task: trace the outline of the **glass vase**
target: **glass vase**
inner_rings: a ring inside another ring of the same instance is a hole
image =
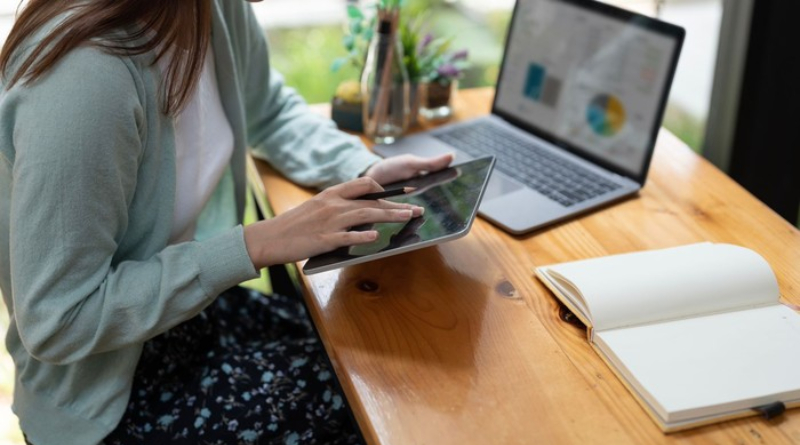
[[[410,81],[409,86],[409,107],[408,128],[411,129],[419,125],[419,113],[421,97],[421,83]]]
[[[448,120],[453,114],[453,101],[457,88],[457,81],[442,82],[436,81],[423,83],[421,90],[422,90],[419,115],[426,120],[435,122]]]
[[[378,22],[377,32],[371,41],[361,78],[361,86],[363,105],[363,121],[364,133],[378,144],[392,144],[406,132],[409,124],[409,80],[403,61],[402,47],[398,37],[395,14],[394,19],[383,19]]]

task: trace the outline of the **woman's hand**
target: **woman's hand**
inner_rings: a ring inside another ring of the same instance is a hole
[[[300,205],[274,218],[249,225],[244,228],[245,245],[256,269],[276,264],[282,264],[297,261],[341,247],[373,242],[379,234],[375,230],[357,231],[347,231],[352,227],[364,224],[380,222],[404,222],[422,214],[424,210],[420,207],[383,200],[361,200],[355,199],[364,194],[383,191],[382,187],[372,177],[363,177],[327,189]]]
[[[401,155],[384,159],[372,165],[364,174],[364,176],[370,177],[380,184],[387,184],[406,179],[428,172],[438,171],[447,167],[454,160],[454,155],[450,153],[441,156],[429,158],[424,158],[412,155]]]

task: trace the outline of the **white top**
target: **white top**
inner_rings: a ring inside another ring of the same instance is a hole
[[[176,191],[175,210],[170,238],[170,244],[192,240],[195,234],[197,219],[217,186],[232,156],[234,141],[232,129],[223,108],[219,93],[212,49],[209,46],[199,82],[186,106],[174,119],[176,156]],[[159,63],[163,74],[167,64]]]

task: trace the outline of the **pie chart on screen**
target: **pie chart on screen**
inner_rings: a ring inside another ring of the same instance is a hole
[[[597,94],[588,105],[586,117],[588,122],[594,133],[601,136],[608,137],[616,135],[621,130],[625,123],[626,119],[625,109],[622,103],[617,97],[607,94]]]

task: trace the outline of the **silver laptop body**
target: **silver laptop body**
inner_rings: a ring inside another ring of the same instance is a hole
[[[479,210],[480,215],[512,234],[522,234],[635,194],[644,184],[684,36],[682,28],[591,0],[518,0],[513,12],[491,114],[481,118],[445,125],[432,130],[405,137],[390,145],[376,145],[374,151],[385,157],[409,153],[425,156],[454,152],[458,163],[486,154],[496,155],[497,163]]]

